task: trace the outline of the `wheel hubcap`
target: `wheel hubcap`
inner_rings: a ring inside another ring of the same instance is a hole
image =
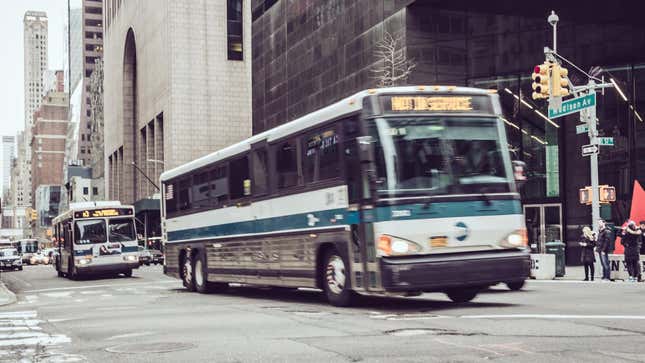
[[[190,259],[186,258],[184,265],[184,279],[188,285],[189,284],[192,282],[192,270],[191,266]]]
[[[344,290],[346,281],[345,268],[343,261],[339,256],[332,256],[329,260],[327,265],[326,272],[326,276],[327,284],[330,290],[331,291],[336,294],[340,294]]]
[[[197,260],[195,266],[195,281],[197,285],[202,286],[204,281],[203,277],[202,264],[201,260]]]

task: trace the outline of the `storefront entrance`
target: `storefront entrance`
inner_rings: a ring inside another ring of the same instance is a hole
[[[562,241],[562,215],[561,204],[536,204],[532,205],[524,205],[524,212],[527,231],[529,244],[532,252],[537,253],[545,253],[545,242]]]

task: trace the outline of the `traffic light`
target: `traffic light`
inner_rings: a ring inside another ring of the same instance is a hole
[[[32,209],[31,208],[29,215],[30,213],[30,220],[32,221],[36,221],[37,219],[37,211]]]
[[[534,91],[532,95],[532,99],[540,99],[549,98],[549,70],[552,65],[547,62],[540,65],[535,66],[532,76],[533,81],[532,88]]]
[[[616,200],[616,192],[615,187],[606,185],[602,185],[601,187],[600,185],[600,202],[603,203],[608,203],[615,202]]]
[[[581,204],[589,205],[592,204],[592,188],[590,187],[587,187],[579,189],[579,199]]]
[[[569,84],[567,76],[568,76],[568,70],[558,64],[554,64],[551,70],[551,75],[552,97],[561,97],[569,95]]]

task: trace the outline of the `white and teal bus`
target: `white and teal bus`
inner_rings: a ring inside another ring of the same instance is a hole
[[[530,265],[523,217],[497,95],[491,91],[460,87],[421,86],[366,90],[327,107],[176,168],[162,173],[162,229],[165,246],[165,273],[181,279],[186,289],[202,291],[225,288],[228,283],[317,288],[322,289],[333,305],[349,305],[356,293],[368,295],[411,295],[426,292],[445,292],[454,302],[470,301],[480,290],[501,282],[520,288],[528,276]]]
[[[53,230],[56,246],[56,254],[54,265],[59,277],[65,276],[70,279],[75,279],[80,276],[92,273],[103,273],[124,274],[128,277],[132,275],[132,270],[139,267],[138,246],[133,206],[123,205],[119,202],[108,201],[99,202],[72,203],[68,211],[60,215],[53,220]]]

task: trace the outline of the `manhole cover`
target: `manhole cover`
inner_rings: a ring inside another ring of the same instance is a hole
[[[195,344],[172,342],[157,342],[155,343],[125,344],[123,344],[106,348],[106,351],[113,353],[142,354],[151,353],[165,353],[191,349],[195,347]]]

